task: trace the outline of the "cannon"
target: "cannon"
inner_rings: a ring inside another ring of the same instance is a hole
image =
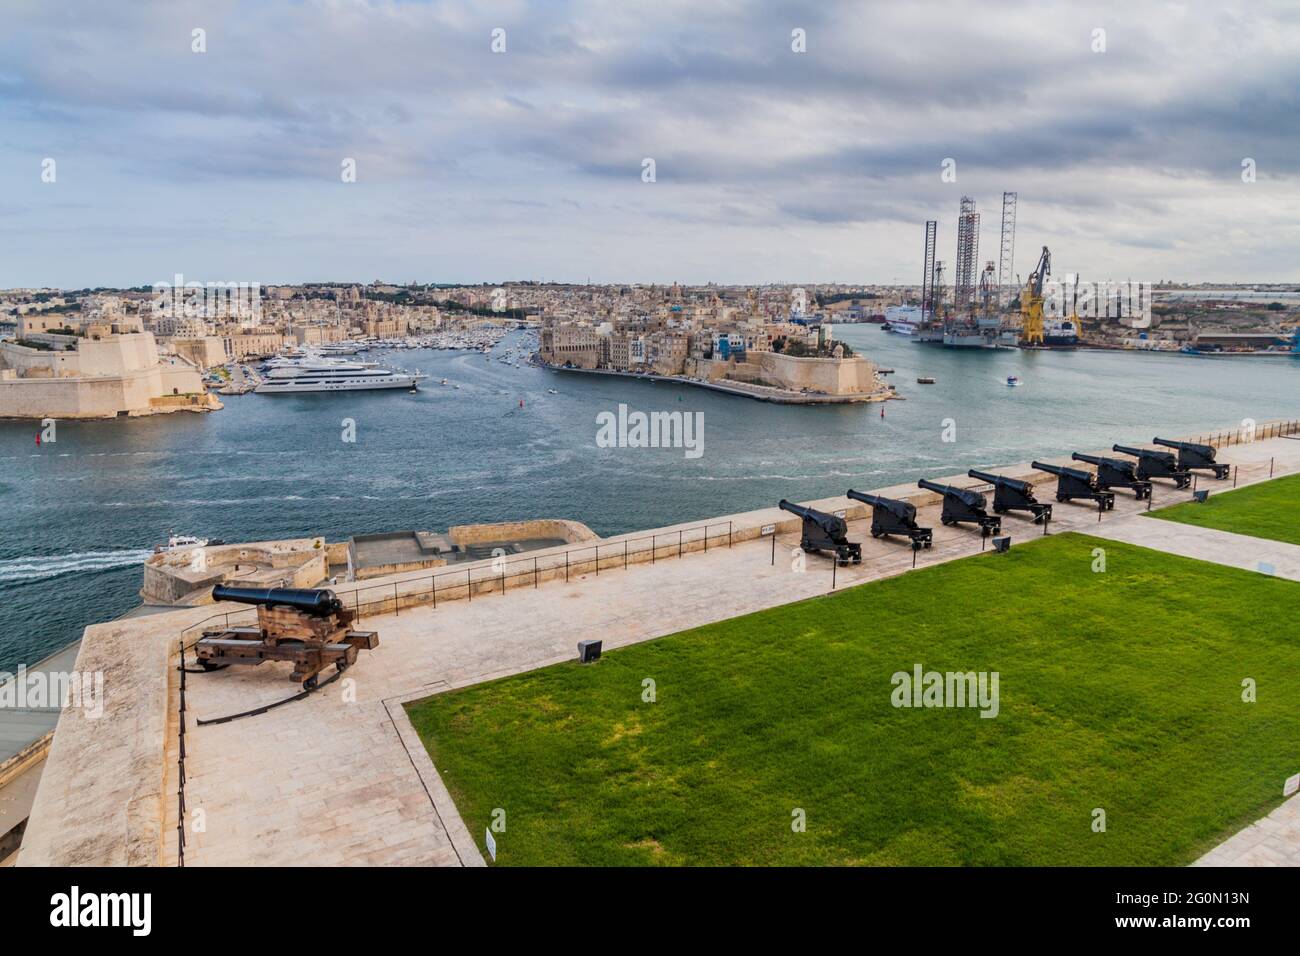
[[[983,536],[1000,531],[1001,523],[1000,517],[988,514],[986,510],[986,499],[984,495],[975,491],[936,483],[922,478],[918,483],[918,487],[939,493],[943,496],[943,504],[941,514],[941,523],[945,526],[952,526],[964,522],[977,523]]]
[[[1128,488],[1134,491],[1136,500],[1143,500],[1151,497],[1152,486],[1150,481],[1138,478],[1136,471],[1136,464],[1127,460],[1076,453],[1072,453],[1072,459],[1095,465],[1097,469],[1096,474],[1098,486],[1104,490],[1117,487]]]
[[[1083,498],[1096,501],[1100,511],[1111,510],[1114,505],[1114,493],[1101,488],[1095,476],[1090,472],[1078,469],[1051,465],[1033,461],[1030,467],[1058,476],[1056,494],[1057,502],[1063,502]]]
[[[301,683],[309,691],[317,686],[319,672],[332,663],[341,672],[356,661],[359,649],[373,649],[379,643],[376,632],[350,629],[356,614],[348,609],[333,591],[325,589],[247,588],[218,584],[213,589],[213,599],[256,606],[258,624],[205,631],[193,647],[203,670],[217,670],[233,664],[259,665],[267,661],[288,661],[295,665],[290,678]]]
[[[932,529],[919,527],[916,522],[916,507],[909,502],[860,492],[850,489],[845,493],[848,498],[862,502],[872,507],[872,518],[871,533],[874,539],[894,534],[909,536],[913,550],[932,547]]]
[[[1114,444],[1111,450],[1138,458],[1135,474],[1138,479],[1148,481],[1155,477],[1169,478],[1175,481],[1175,488],[1183,489],[1192,483],[1191,473],[1179,467],[1176,456],[1168,452]]]
[[[1210,445],[1161,439],[1157,437],[1152,440],[1154,444],[1178,450],[1178,467],[1185,472],[1195,469],[1211,470],[1216,479],[1223,480],[1229,476],[1231,465],[1216,462],[1216,449]]]
[[[1032,484],[1026,481],[977,470],[970,469],[967,476],[993,484],[995,489],[994,494],[993,511],[1000,515],[1012,511],[1027,511],[1033,514],[1033,521],[1037,523],[1051,521],[1052,504],[1036,502]]]
[[[802,523],[801,549],[806,552],[826,550],[833,553],[839,565],[844,566],[850,562],[861,563],[861,545],[847,540],[847,522],[842,518],[782,499],[778,504],[781,509],[801,517]]]
[[[316,617],[322,617],[339,612],[343,607],[342,603],[333,591],[326,589],[250,588],[235,587],[219,584],[213,587],[213,601],[229,601],[251,605],[271,607],[288,607]]]

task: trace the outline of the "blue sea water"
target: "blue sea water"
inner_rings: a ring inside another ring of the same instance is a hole
[[[234,541],[322,535],[337,541],[352,534],[537,517],[575,517],[605,535],[767,506],[785,496],[798,501],[1030,458],[1239,424],[1244,419],[1300,418],[1300,359],[1091,352],[958,352],[921,345],[861,324],[838,328],[837,335],[886,367],[906,401],[877,405],[807,407],[774,405],[685,386],[513,367],[473,352],[397,351],[384,359],[431,375],[419,392],[223,397],[224,411],[99,422],[59,422],[56,443],[35,445],[36,424],[0,421],[0,671],[36,661],[79,636],[85,625],[118,616],[138,604],[142,560],[170,531]],[[704,415],[703,455],[689,459],[682,449],[598,448],[596,416],[621,404],[635,410],[699,411]],[[345,418],[356,421],[356,443],[342,441]],[[955,424],[955,442],[941,440],[947,418]],[[933,387],[915,384],[918,374],[938,379]],[[1007,375],[1020,376],[1021,388],[1007,388]]]

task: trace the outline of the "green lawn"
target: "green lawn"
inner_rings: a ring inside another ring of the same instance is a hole
[[[1190,502],[1146,512],[1150,516],[1192,525],[1296,544],[1300,544],[1300,475],[1292,475],[1234,490],[1219,492],[1211,488],[1209,500],[1202,504]]]
[[[424,699],[407,708],[480,848],[495,807],[506,810],[506,831],[496,834],[499,865],[741,864],[1088,865],[1185,864],[1280,802],[1283,779],[1300,770],[1300,584],[1071,533],[1019,544],[1007,555],[982,555],[613,651],[593,665],[564,664]],[[920,663],[928,670],[1000,672],[1000,714],[987,720],[971,709],[902,709],[891,706],[891,675]],[[1257,681],[1258,703],[1242,702],[1242,679]],[[1107,812],[1106,833],[1091,831],[1094,807]],[[793,809],[806,811],[807,832],[791,832]],[[644,677],[656,681],[657,702],[642,702]],[[1106,549],[1104,574],[1091,571],[1097,546]]]

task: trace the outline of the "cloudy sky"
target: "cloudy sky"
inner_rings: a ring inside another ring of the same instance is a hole
[[[469,2],[158,0],[0,0],[0,287],[149,284],[182,272],[188,279],[273,283],[318,280],[752,282],[919,282],[924,220],[939,219],[939,258],[952,261],[959,196],[975,196],[984,217],[979,258],[996,260],[1002,190],[1019,191],[1016,273],[1029,273],[1043,244],[1052,248],[1056,270],[1094,278],[1300,282],[1300,3],[1260,0],[1177,3],[920,2],[783,4],[732,0]],[[956,182],[941,180],[944,158],[956,160]],[[194,29],[205,30],[206,52],[192,53]],[[805,31],[806,53],[792,51],[793,30]],[[642,181],[644,159],[654,159],[656,182]],[[341,181],[347,158],[355,160],[356,182]],[[504,30],[505,52],[493,52],[493,30]],[[1255,181],[1243,182],[1243,159],[1254,160]],[[41,181],[52,158],[55,182]]]

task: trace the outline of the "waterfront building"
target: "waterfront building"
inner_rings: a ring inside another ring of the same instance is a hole
[[[148,332],[74,337],[75,348],[33,347],[12,342],[0,342],[0,418],[75,419],[147,415],[182,410],[211,410],[222,406],[204,390],[198,365],[180,356],[159,356],[154,336]]]

